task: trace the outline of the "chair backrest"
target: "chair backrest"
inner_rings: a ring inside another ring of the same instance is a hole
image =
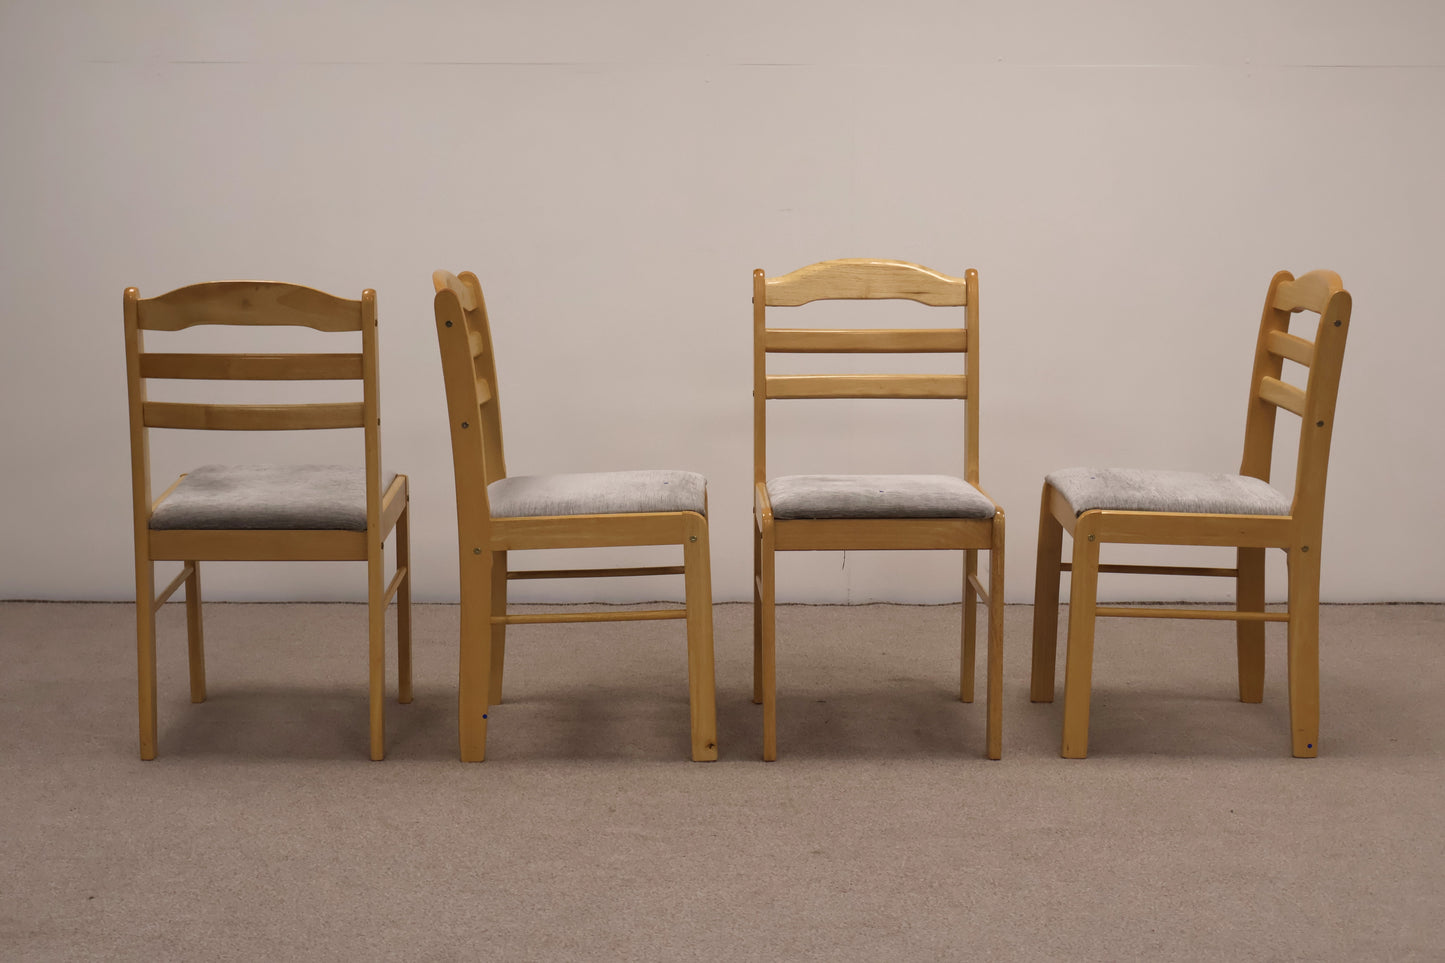
[[[1251,380],[1241,473],[1269,481],[1277,410],[1281,408],[1301,417],[1292,514],[1314,532],[1322,526],[1325,483],[1338,389],[1353,300],[1333,271],[1315,270],[1296,279],[1289,271],[1281,271],[1272,278],[1264,305]],[[1302,311],[1318,318],[1313,342],[1288,331],[1291,316]],[[1303,390],[1280,379],[1286,359],[1308,369]]]
[[[485,300],[478,278],[469,271],[457,276],[439,269],[432,274],[435,291],[434,307],[450,423],[459,526],[463,530],[483,531],[491,522],[486,486],[506,475],[495,361]]]
[[[271,281],[225,281],[195,284],[144,300],[135,287],[125,289],[124,300],[134,497],[137,517],[150,518],[149,428],[220,430],[293,430],[359,428],[364,429],[368,524],[374,531],[380,517],[381,468],[375,291],[366,288],[359,300],[346,300],[308,287]],[[144,331],[178,332],[198,325],[259,326],[302,326],[329,333],[360,332],[361,353],[234,354],[146,352]],[[146,382],[153,379],[249,381],[319,381],[354,380],[362,382],[362,399],[356,402],[255,405],[155,402],[147,399]]]
[[[964,444],[966,481],[978,483],[978,273],[970,268],[962,278],[948,276],[910,262],[890,260],[841,259],[817,263],[771,279],[761,269],[754,271],[754,402],[755,482],[766,482],[766,401],[777,399],[834,398],[956,399],[967,400]],[[768,328],[767,307],[795,307],[821,300],[875,300],[900,298],[932,306],[963,307],[965,327],[860,329]],[[947,374],[768,374],[766,355],[778,353],[841,354],[965,354],[964,372]]]

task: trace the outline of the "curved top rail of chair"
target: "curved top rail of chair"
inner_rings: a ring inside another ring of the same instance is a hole
[[[432,279],[436,293],[440,293],[445,290],[450,290],[455,294],[463,310],[470,311],[476,310],[478,306],[477,299],[471,287],[460,278],[450,272],[440,269],[433,272]]]
[[[176,289],[153,298],[141,299],[136,288],[127,288],[126,297],[136,301],[138,327],[144,330],[177,331],[198,325],[215,324],[269,326],[303,326],[326,332],[361,331],[361,306],[364,301],[375,301],[375,292],[369,288],[363,291],[361,300],[348,300],[308,287],[284,282],[233,280],[200,283]]]
[[[1281,282],[1276,291],[1274,307],[1279,310],[1294,312],[1309,310],[1323,315],[1331,298],[1343,289],[1343,282],[1339,275],[1333,271],[1320,269],[1311,271],[1292,281]]]
[[[799,306],[816,300],[835,299],[907,299],[934,306],[962,306],[967,304],[967,279],[949,276],[920,265],[905,261],[870,259],[838,259],[816,263],[781,276],[765,279],[766,302],[767,306]]]

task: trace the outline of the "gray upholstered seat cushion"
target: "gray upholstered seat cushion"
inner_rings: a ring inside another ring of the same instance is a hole
[[[491,516],[495,518],[691,511],[705,515],[706,480],[702,475],[692,472],[664,470],[627,471],[502,477],[487,487]]]
[[[768,482],[768,493],[775,519],[868,518],[992,518],[996,512],[991,500],[962,479],[944,475],[877,474],[873,475],[799,475],[778,477]]]
[[[1069,503],[1077,515],[1092,509],[1189,513],[1268,515],[1289,515],[1291,508],[1291,499],[1261,479],[1231,474],[1139,469],[1068,468],[1051,473],[1045,478]]]
[[[366,531],[366,485],[364,468],[328,465],[206,465],[189,472],[154,512],[150,525],[155,530],[208,529]],[[383,473],[383,492],[392,482],[396,473]]]

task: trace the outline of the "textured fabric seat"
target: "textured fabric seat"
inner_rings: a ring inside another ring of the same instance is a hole
[[[775,519],[862,518],[992,518],[996,514],[993,502],[966,481],[953,476],[908,474],[872,474],[868,475],[798,475],[777,477],[768,483],[768,493]]]
[[[189,472],[150,517],[152,530],[325,530],[366,531],[366,480],[363,468],[329,465],[262,465],[232,466],[211,464]],[[396,474],[383,474],[382,490],[389,488]]]
[[[498,479],[487,488],[491,517],[495,518],[665,512],[694,512],[705,515],[706,487],[705,477],[695,472],[664,470],[628,471],[514,476]]]
[[[1047,476],[1047,482],[1068,501],[1076,516],[1093,509],[1129,511],[1259,515],[1290,515],[1291,499],[1261,479],[1241,475],[1164,470],[1097,468],[1076,467],[1055,471]]]

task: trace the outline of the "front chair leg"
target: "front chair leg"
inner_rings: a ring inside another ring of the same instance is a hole
[[[191,703],[203,703],[206,698],[206,682],[199,561],[189,561],[182,563],[192,569],[186,581],[185,588],[188,640],[188,660]]]
[[[500,705],[503,700],[503,680],[506,646],[506,622],[492,622],[490,628],[491,649],[490,654],[490,678],[488,694],[489,705]],[[506,617],[508,602],[508,570],[507,551],[497,551],[492,553],[490,612],[493,617]]]
[[[961,649],[960,654],[960,701],[970,703],[974,702],[977,622],[977,593],[972,582],[978,571],[978,551],[974,549],[965,550]]]
[[[396,595],[396,614],[398,657],[398,703],[407,704],[413,702],[411,592],[412,573],[410,556],[409,502],[402,510],[397,520],[394,532],[396,543],[396,567],[405,570],[398,585]]]
[[[1288,672],[1289,704],[1293,755],[1298,758],[1312,758],[1318,756],[1319,720],[1319,593],[1320,571],[1318,542],[1317,538],[1314,545],[1291,548],[1288,563],[1289,571]]]
[[[1064,711],[1061,755],[1067,758],[1084,758],[1087,753],[1099,548],[1092,524],[1081,521],[1075,532],[1073,555],[1064,691]]]
[[[1041,502],[1036,569],[1035,596],[1033,611],[1033,644],[1030,687],[1030,699],[1034,702],[1052,702],[1054,698],[1058,619],[1059,588],[1061,569],[1062,526],[1051,511],[1052,487],[1045,481]]]
[[[707,522],[700,515],[689,527],[683,546],[685,582],[691,746],[692,761],[714,761],[718,758],[710,557]]]
[[[989,759],[996,760],[1001,759],[1002,743],[1002,688],[1003,662],[1005,543],[1005,517],[1000,509],[995,516],[989,557],[990,569],[988,627],[987,690],[986,705],[987,719],[986,728],[987,754]]]
[[[1244,703],[1262,703],[1265,671],[1265,623],[1258,621],[1236,621],[1239,698]],[[1241,547],[1237,549],[1237,567],[1236,588],[1237,610],[1243,612],[1265,612],[1265,549]]]

